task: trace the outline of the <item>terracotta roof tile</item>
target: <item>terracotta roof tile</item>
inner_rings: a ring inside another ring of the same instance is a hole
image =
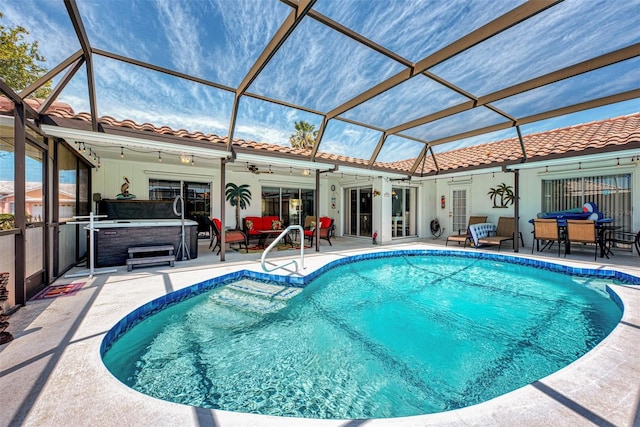
[[[640,144],[640,112],[630,115],[572,126],[523,136],[528,159],[538,159],[542,157],[566,154],[617,146],[622,147],[631,143]],[[436,161],[441,171],[452,171],[466,168],[487,166],[522,159],[520,144],[516,137],[448,151],[436,154]],[[192,139],[209,141],[213,143],[226,144],[229,138],[213,134],[205,134],[201,131],[175,130],[167,126],[157,127],[150,123],[138,124],[131,119],[119,120],[109,116],[104,116],[99,119],[100,124],[115,127],[123,127],[135,130]],[[233,143],[235,147],[269,153],[279,153],[310,157],[312,149],[302,149],[261,142],[235,139]],[[85,112],[76,114],[68,104],[55,101],[46,113],[51,116],[91,122],[91,115]],[[316,157],[320,160],[341,162],[364,166],[368,165],[368,160],[319,151]],[[376,167],[397,171],[409,172],[417,159],[413,158],[395,162],[375,162]],[[435,173],[436,166],[431,156],[427,155],[417,169],[417,173],[422,174]],[[0,114],[13,114],[13,103],[5,97],[0,96]],[[28,99],[27,103],[37,110],[41,104],[42,100]]]
[[[630,115],[566,127],[523,136],[524,143],[528,159],[539,159],[546,156],[576,153],[587,150],[602,149],[606,147],[623,146],[632,143],[640,144],[640,112]],[[436,159],[441,171],[449,171],[474,166],[520,160],[523,157],[517,137],[449,151],[436,154]],[[436,168],[431,156],[427,156],[416,171],[426,173],[435,172]]]

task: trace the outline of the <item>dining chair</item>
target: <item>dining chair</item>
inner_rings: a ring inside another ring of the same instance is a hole
[[[595,246],[594,259],[595,261],[597,258],[598,249],[600,248],[597,235],[595,223],[593,220],[567,220],[567,245],[574,243],[591,243]],[[566,256],[566,250],[565,252],[565,258]]]
[[[554,242],[558,242],[558,257],[560,254],[560,250],[562,238],[559,229],[557,219],[542,219],[536,218],[533,220],[534,230],[534,238],[538,252],[543,251],[543,250],[552,246]],[[540,248],[540,240],[545,242],[541,250]],[[534,249],[532,244],[532,254]]]

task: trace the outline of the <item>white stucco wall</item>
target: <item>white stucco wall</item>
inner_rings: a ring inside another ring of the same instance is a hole
[[[417,188],[417,236],[431,240],[430,221],[437,217],[445,230],[443,238],[452,233],[451,212],[451,190],[463,188],[468,190],[468,215],[487,215],[489,222],[497,223],[499,216],[514,216],[514,205],[507,208],[494,208],[488,193],[489,189],[503,183],[514,186],[515,173],[496,171],[492,172],[480,172],[452,177],[430,177],[405,183],[377,177],[361,185],[370,185],[381,192],[380,196],[374,198],[373,230],[378,232],[378,241],[383,243],[391,240],[392,214],[389,196],[393,186],[411,186]],[[125,160],[105,160],[101,168],[93,170],[93,192],[100,192],[103,198],[115,198],[126,175],[130,182],[130,191],[140,199],[148,199],[148,183],[150,178],[179,179],[196,182],[210,182],[212,186],[212,216],[221,216],[220,197],[220,166],[206,167],[134,162]],[[545,167],[530,168],[527,164],[519,171],[520,215],[519,226],[528,248],[532,241],[530,220],[542,209],[542,180],[547,179],[619,174],[628,173],[632,174],[632,203],[640,197],[640,175],[637,164],[630,161],[631,156],[620,153],[621,165],[616,167],[617,159],[602,160],[586,157],[575,159],[570,163]],[[251,206],[241,212],[241,217],[261,214],[261,187],[268,186],[315,188],[315,174],[305,177],[298,174],[293,176],[285,175],[253,174],[227,164],[226,173],[226,183],[249,184],[252,194]],[[344,216],[347,208],[344,199],[344,188],[354,184],[346,178],[342,179],[340,173],[322,175],[320,181],[320,216],[334,217],[337,235],[344,235]],[[235,227],[235,208],[225,202],[225,226]],[[633,230],[640,229],[640,214],[634,209],[632,215]],[[446,201],[444,210],[439,206],[442,194]],[[331,185],[337,188],[332,192]]]

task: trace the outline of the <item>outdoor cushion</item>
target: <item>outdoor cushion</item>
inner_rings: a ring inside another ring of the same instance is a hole
[[[273,226],[274,221],[279,221],[279,216],[266,216],[262,217],[256,216],[248,216],[243,219],[243,228],[245,232],[249,237],[258,236],[260,235],[260,230],[269,230],[274,229]]]
[[[477,224],[473,224],[469,226],[469,231],[475,247],[479,246],[479,240],[483,238],[488,237],[495,234],[496,229],[496,225],[491,223],[481,223]]]

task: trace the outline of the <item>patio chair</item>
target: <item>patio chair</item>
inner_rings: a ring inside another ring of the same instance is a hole
[[[515,217],[500,217],[494,234],[478,239],[478,245],[498,245],[500,251],[502,243],[508,241],[514,241]],[[522,248],[524,246],[523,237],[521,232],[519,232],[519,237]]]
[[[567,245],[569,245],[573,242],[578,243],[591,243],[595,246],[594,259],[596,261],[599,247],[600,247],[598,240],[598,235],[596,230],[595,221],[591,220],[567,220]],[[566,251],[565,256],[566,258]]]
[[[611,252],[611,247],[629,246],[633,252],[634,245],[637,254],[640,255],[640,230],[638,233],[628,232],[616,230],[611,230],[606,237],[606,242],[608,246],[607,251]]]
[[[319,238],[322,239],[327,240],[332,247],[332,244],[330,238],[334,220],[328,217],[321,217],[319,220],[318,226],[308,230],[304,230],[304,238],[309,240],[309,243],[312,248],[314,246],[316,233],[319,233]]]
[[[557,219],[539,219],[537,218],[533,220],[534,232],[534,238],[538,252],[543,251],[543,250],[552,246],[554,242],[558,242],[558,257],[560,254],[561,243],[560,242],[564,240],[560,235],[560,231],[558,225]],[[541,250],[540,248],[540,240],[545,242]],[[532,243],[532,253],[533,255],[534,246]]]
[[[246,253],[248,253],[248,248],[247,237],[245,233],[239,230],[225,230],[225,243],[230,244],[234,243],[238,243],[241,250],[242,244],[244,244]],[[221,228],[222,230],[221,221],[217,218],[212,218],[211,220],[213,233],[216,239],[216,243],[212,250],[218,249],[217,255],[219,255],[221,250]]]
[[[447,237],[446,241],[445,246],[448,246],[448,241],[454,241],[458,243],[458,246],[462,242],[466,248],[466,243],[471,241],[471,235],[468,226],[476,224],[485,223],[487,220],[487,216],[470,216],[468,221],[467,228],[463,229],[459,229],[457,235],[453,234]]]

